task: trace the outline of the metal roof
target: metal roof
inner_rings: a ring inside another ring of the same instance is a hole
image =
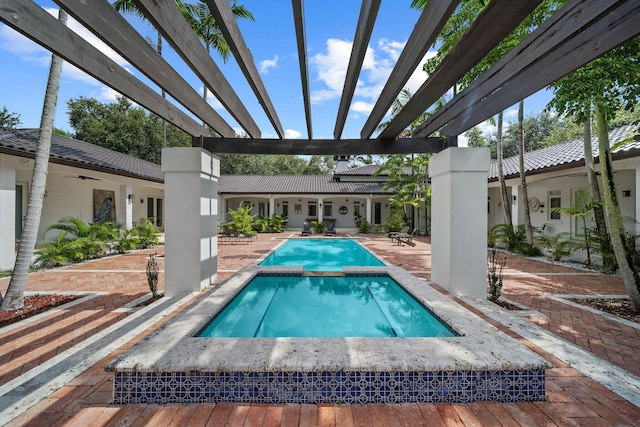
[[[164,179],[160,166],[154,163],[88,143],[54,133],[52,137],[50,157],[50,162],[60,164],[135,178],[162,183]],[[12,130],[0,130],[0,153],[4,153],[34,159],[36,150],[39,129],[14,129]]]
[[[259,175],[222,175],[219,180],[218,191],[222,194],[344,194],[389,194],[382,189],[386,182],[367,181],[361,182],[344,182],[338,181],[329,176],[320,176],[314,175],[310,176],[274,175],[269,176]]]
[[[524,161],[525,165],[525,171],[527,175],[575,167],[584,164],[584,138],[578,138],[548,147],[525,153]],[[633,136],[640,132],[637,125],[626,125],[610,130],[609,135],[610,145],[614,146],[624,140],[629,141],[625,144],[612,150],[613,159],[640,155],[640,141],[634,140]],[[506,178],[519,177],[519,156],[516,155],[503,160],[503,170]],[[599,149],[597,135],[592,134],[592,143],[594,159],[598,162]],[[489,172],[489,180],[497,180],[497,161],[492,160]]]

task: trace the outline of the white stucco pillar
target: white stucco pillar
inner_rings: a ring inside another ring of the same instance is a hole
[[[469,295],[486,299],[487,237],[487,177],[491,151],[487,148],[465,148],[451,147],[433,156],[429,162],[429,173],[432,185],[432,215],[431,240],[432,248],[431,271],[431,280],[445,289],[453,293]]]
[[[366,213],[365,217],[367,221],[368,224],[372,224],[372,197],[370,194],[366,199]]]
[[[323,198],[321,197],[320,196],[317,200],[317,214],[318,222],[322,222],[323,220],[323,205],[322,207],[323,202]]]
[[[130,230],[133,225],[133,205],[134,201],[132,189],[131,185],[120,185],[118,209],[117,216],[117,220],[122,223],[126,230]]]
[[[512,225],[516,226],[524,223],[524,214],[522,204],[520,199],[521,197],[520,186],[518,185],[510,186],[511,190],[511,194],[509,202],[511,203],[512,221]]]
[[[16,181],[15,177],[16,173],[15,166],[4,156],[0,155],[0,270],[8,270],[14,268],[16,247],[15,244],[15,231],[16,197],[15,193],[16,187]],[[24,197],[28,197],[25,193]]]
[[[217,222],[218,210],[217,187],[220,174],[219,159],[203,149],[196,147],[172,147],[162,149],[162,168],[165,180],[165,201],[166,211],[165,234],[165,295],[169,296],[202,290],[217,280]]]
[[[270,193],[269,198],[269,217],[272,218],[275,213],[275,198]]]

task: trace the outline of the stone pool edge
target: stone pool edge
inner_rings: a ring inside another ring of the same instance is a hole
[[[300,275],[303,269],[298,267],[261,267],[253,265],[245,268],[107,365],[106,370],[116,372],[114,384],[114,403],[150,402],[155,403],[199,401],[323,402],[352,401],[353,396],[332,392],[322,394],[322,390],[335,384],[344,385],[340,380],[342,373],[370,375],[371,383],[359,381],[358,389],[375,385],[383,393],[364,393],[358,402],[385,401],[385,394],[397,380],[385,381],[401,373],[415,377],[427,373],[440,375],[437,383],[429,383],[437,389],[449,391],[436,396],[421,394],[419,398],[402,387],[402,397],[392,393],[386,396],[391,401],[461,401],[494,400],[504,401],[539,400],[544,398],[544,369],[552,366],[546,360],[434,289],[426,282],[398,267],[344,267],[346,275],[387,274],[462,336],[449,338],[204,338],[193,337],[257,274]],[[286,392],[274,392],[275,384],[257,385],[279,379],[278,374],[297,374],[287,379]],[[243,379],[234,382],[239,389],[254,390],[245,394],[221,386],[229,381],[224,374]],[[184,381],[193,386],[194,393],[185,393]],[[325,384],[321,373],[329,375],[329,385]],[[203,379],[195,373],[210,376]],[[271,391],[257,393],[256,389]],[[166,381],[158,379],[164,374]]]

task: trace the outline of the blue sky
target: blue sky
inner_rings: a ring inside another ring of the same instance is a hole
[[[254,13],[255,22],[239,21],[240,26],[288,138],[307,138],[292,11],[290,0],[238,0]],[[334,126],[361,3],[351,0],[308,0],[304,2],[314,138],[332,138]],[[394,0],[382,2],[342,138],[359,138],[360,131],[421,12],[409,8],[410,0]],[[9,111],[20,114],[21,127],[34,128],[39,124],[51,53],[0,23],[0,108],[6,106]],[[64,64],[55,122],[56,127],[71,131],[67,114],[67,100],[81,96],[98,98],[102,103],[114,100],[117,93],[69,64]],[[214,52],[214,59],[255,119],[265,138],[275,138],[276,134],[232,56],[226,65]],[[125,68],[155,89],[155,85],[76,22],[70,18],[69,26]],[[163,55],[197,91],[202,92],[202,83],[166,43]],[[550,99],[550,95],[543,91],[525,100],[526,115],[538,114]],[[128,15],[128,20],[144,35],[156,39],[154,28]],[[242,130],[214,97],[208,100],[234,129]],[[406,86],[415,91],[428,76],[417,69]],[[36,0],[38,4],[57,15],[57,6],[52,1]],[[507,110],[505,120],[514,120],[517,105]],[[491,131],[490,126],[485,124],[482,130]]]

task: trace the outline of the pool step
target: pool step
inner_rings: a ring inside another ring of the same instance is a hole
[[[344,277],[345,273],[342,271],[304,271],[301,276],[306,276],[311,277],[315,276],[328,277]]]

